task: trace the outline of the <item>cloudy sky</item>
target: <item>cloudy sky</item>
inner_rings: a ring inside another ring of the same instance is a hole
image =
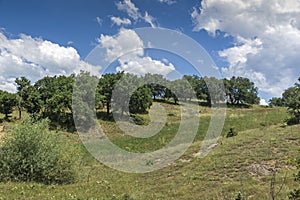
[[[14,78],[22,76],[26,76],[34,82],[42,77],[63,74],[67,75],[78,72],[82,69],[97,75],[103,67],[89,62],[85,59],[97,45],[106,50],[104,59],[111,60],[118,58],[114,63],[114,70],[122,70],[139,74],[150,72],[168,74],[175,70],[189,74],[193,73],[190,66],[183,60],[170,56],[162,56],[163,52],[155,53],[144,49],[146,45],[134,29],[143,27],[166,28],[181,32],[201,44],[212,58],[223,77],[241,76],[250,78],[260,88],[259,93],[262,98],[267,100],[274,96],[280,96],[283,90],[295,83],[300,74],[299,60],[300,56],[300,0],[294,0],[195,0],[153,0],[149,1],[139,0],[67,0],[63,1],[53,0],[0,0],[0,90],[15,91]]]

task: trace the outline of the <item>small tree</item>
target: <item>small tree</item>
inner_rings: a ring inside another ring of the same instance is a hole
[[[3,113],[5,115],[5,119],[8,119],[9,117],[9,113],[10,115],[13,111],[14,106],[16,106],[16,95],[14,94],[9,93],[5,91],[0,91],[0,113]]]
[[[26,91],[27,87],[31,86],[30,85],[30,81],[25,77],[20,77],[22,78],[17,78],[15,79],[15,83],[17,84],[18,104],[19,115],[19,119],[21,119],[22,111],[22,107],[24,107],[26,96],[28,96],[27,92]]]
[[[295,82],[295,86],[290,88],[286,89],[282,96],[289,111],[292,116],[292,119],[289,121],[292,121],[294,123],[300,123],[300,83],[296,83]],[[300,76],[298,80],[300,82]]]

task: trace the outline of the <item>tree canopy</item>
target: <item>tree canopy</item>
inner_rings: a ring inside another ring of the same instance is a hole
[[[293,123],[300,123],[300,78],[299,76],[298,82],[294,86],[287,89],[286,89],[282,95],[283,96],[283,100],[288,108],[288,109],[292,116],[293,117],[290,122]]]

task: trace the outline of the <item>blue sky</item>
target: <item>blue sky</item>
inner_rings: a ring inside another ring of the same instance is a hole
[[[139,0],[67,0],[63,1],[53,0],[0,0],[0,89],[13,90],[13,79],[18,76],[25,75],[34,81],[46,75],[77,73],[79,69],[94,69],[84,59],[99,44],[106,48],[110,48],[122,50],[127,49],[126,45],[134,47],[144,47],[140,42],[138,36],[130,29],[145,27],[159,27],[179,31],[201,44],[213,59],[223,77],[242,76],[250,78],[260,89],[260,96],[265,99],[280,95],[284,89],[292,85],[300,75],[300,69],[298,62],[298,52],[300,52],[300,3],[296,0],[288,0],[283,2],[278,0],[258,0],[254,2],[235,0],[230,1],[222,0],[188,0],[153,0],[149,1]],[[168,61],[162,61],[163,56],[156,53],[146,51],[137,53],[133,57],[120,59],[121,69],[132,69],[128,59],[144,56],[136,62],[141,65],[161,68],[165,67],[171,70],[179,64],[181,73],[193,73],[189,66],[183,66],[184,61],[169,55]],[[115,40],[115,46],[105,45],[105,39],[111,39]],[[126,44],[126,37],[130,39],[130,44]]]

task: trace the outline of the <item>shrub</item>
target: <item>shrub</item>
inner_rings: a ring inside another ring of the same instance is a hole
[[[297,189],[291,192],[290,193],[288,197],[289,197],[289,200],[299,200],[300,198],[300,190]]]
[[[231,127],[229,131],[226,136],[227,138],[237,136],[238,135],[237,131],[233,128]]]
[[[238,192],[235,198],[235,200],[242,200],[243,198],[242,193],[240,192]]]
[[[77,169],[79,161],[79,150],[68,143],[62,134],[55,132],[50,132],[49,129],[48,120],[44,120],[35,122],[31,118],[27,118],[20,124],[15,126],[6,136],[0,149],[0,181],[34,181],[49,184],[65,184],[75,182],[77,175]]]

